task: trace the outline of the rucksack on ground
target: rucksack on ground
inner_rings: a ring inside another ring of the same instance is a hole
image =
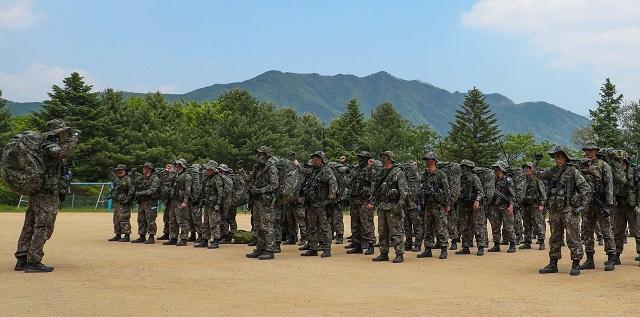
[[[42,134],[31,131],[27,131],[14,136],[5,146],[2,155],[0,165],[0,173],[5,184],[12,191],[22,195],[31,196],[41,191],[44,183],[45,174],[44,155],[42,148],[44,138]]]

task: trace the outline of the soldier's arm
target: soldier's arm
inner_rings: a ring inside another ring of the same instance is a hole
[[[399,198],[398,202],[402,206],[407,198],[409,190],[409,188],[403,171],[400,171],[397,176],[398,180],[397,181],[399,194]]]
[[[515,201],[516,197],[515,192],[515,185],[513,179],[509,177],[508,181],[507,182],[507,197],[509,201],[509,203],[513,205]]]
[[[224,190],[223,185],[223,181],[221,177],[220,176],[216,176],[214,179],[217,195],[216,205],[221,206],[222,206],[223,198],[223,194]]]
[[[277,169],[275,165],[271,164],[267,172],[268,174],[269,180],[268,184],[264,188],[264,192],[262,193],[271,193],[275,192],[279,184],[279,179]]]
[[[545,183],[541,181],[543,180],[537,179],[538,189],[542,203],[544,203],[547,201],[547,197],[546,188],[544,184]]]
[[[183,201],[184,203],[188,203],[190,201],[192,193],[191,191],[193,179],[192,179],[191,175],[187,174],[185,176],[185,185],[184,183],[185,188]]]
[[[603,181],[605,182],[606,204],[610,206],[614,205],[613,186],[614,188],[613,178],[612,174],[613,174],[611,166],[605,162],[603,172]]]
[[[126,183],[126,196],[125,203],[129,203],[130,202],[134,199],[135,195],[135,187],[133,179],[130,177],[129,177]]]
[[[334,173],[330,172],[326,173],[325,173],[327,180],[327,181],[329,188],[328,199],[332,200],[336,199],[338,188],[338,183]]]
[[[45,143],[44,148],[48,156],[56,160],[60,160],[65,159],[72,153],[75,148],[77,144],[77,136],[72,136],[67,142],[61,143],[49,142]]]
[[[475,175],[474,174],[473,180],[473,184],[477,194],[475,200],[479,201],[483,199],[485,195],[484,192],[479,176]]]
[[[447,177],[443,172],[442,174],[441,181],[443,189],[444,197],[444,206],[446,207],[450,207],[451,205],[451,196],[450,189]]]
[[[592,193],[591,188],[582,174],[578,170],[574,168],[573,170],[575,182],[575,187],[579,192],[581,197],[582,207],[586,208],[590,202]]]

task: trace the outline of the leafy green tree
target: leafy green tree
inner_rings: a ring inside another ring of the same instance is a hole
[[[345,154],[351,157],[355,156],[358,151],[366,147],[363,141],[365,134],[365,118],[356,99],[351,99],[346,106],[346,111],[334,119],[329,126],[326,132],[328,137],[332,142],[330,151],[334,155],[338,155]]]
[[[12,129],[11,122],[11,116],[10,111],[7,105],[6,100],[2,99],[2,90],[0,90],[0,144],[4,145],[10,137],[9,133],[10,133]]]
[[[393,151],[396,156],[400,159],[407,154],[405,143],[407,139],[408,133],[409,122],[399,114],[391,103],[387,102],[383,102],[374,109],[370,119],[367,123],[367,135],[365,139],[371,150],[373,155],[375,156],[382,151],[389,150]]]
[[[597,138],[600,147],[610,147],[619,148],[623,146],[623,139],[622,132],[619,128],[618,119],[621,108],[622,94],[616,96],[616,87],[608,77],[600,90],[600,94],[601,100],[597,102],[597,109],[589,111],[592,121],[592,125],[593,131]]]
[[[526,162],[533,161],[536,153],[543,153],[543,159],[540,164],[541,167],[548,167],[552,165],[551,158],[547,154],[548,150],[554,145],[547,141],[536,142],[533,133],[529,132],[530,133],[514,134],[508,134],[504,137],[503,150],[504,148],[503,156],[503,160],[511,164],[511,168],[519,168]]]
[[[580,128],[576,129],[573,133],[571,139],[573,144],[576,148],[580,148],[587,142],[595,140],[596,138],[593,128],[591,124],[588,124],[587,126]]]
[[[462,105],[457,109],[454,122],[450,123],[451,128],[448,138],[449,139],[447,152],[454,160],[459,161],[463,159],[470,159],[480,166],[487,166],[493,164],[499,156],[499,142],[501,138],[501,131],[494,113],[491,112],[483,94],[480,90],[474,87],[473,89],[469,90]]]

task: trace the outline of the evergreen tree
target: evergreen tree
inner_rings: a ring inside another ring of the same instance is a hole
[[[620,115],[621,103],[623,96],[622,94],[616,96],[616,87],[608,77],[600,90],[600,94],[601,100],[597,102],[597,106],[596,110],[589,110],[592,121],[592,125],[593,131],[597,138],[598,145],[601,147],[611,147],[618,148],[622,147],[624,142],[622,132],[619,128],[618,121],[618,116]]]
[[[473,89],[468,91],[463,103],[457,111],[456,109],[455,121],[450,124],[448,153],[454,160],[459,161],[463,159],[470,159],[480,166],[488,166],[493,164],[499,156],[499,142],[501,138],[501,134],[495,114],[491,112],[483,94],[480,90],[474,87]]]
[[[327,130],[327,135],[331,141],[330,148],[328,151],[332,156],[336,156],[344,154],[348,155],[352,157],[360,150],[367,147],[363,143],[363,138],[365,134],[365,118],[356,99],[352,99],[346,106],[346,111],[333,120]]]
[[[407,146],[409,129],[410,125],[408,121],[399,114],[391,103],[387,102],[383,102],[375,108],[367,125],[367,135],[366,139],[375,158],[380,151],[392,150],[398,159],[404,159],[407,155],[406,150]]]

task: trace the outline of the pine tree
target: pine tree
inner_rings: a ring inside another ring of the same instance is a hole
[[[409,122],[399,114],[392,104],[388,102],[383,102],[375,108],[367,125],[367,139],[373,155],[376,156],[379,152],[387,150],[392,150],[398,159],[407,157],[406,148],[406,144],[409,140],[410,126]]]
[[[328,137],[332,141],[329,146],[328,154],[335,156],[346,154],[353,156],[360,150],[369,148],[363,142],[363,138],[365,134],[365,118],[356,99],[352,99],[346,106],[346,111],[333,120],[327,130]]]
[[[456,109],[455,121],[450,124],[451,128],[449,134],[448,151],[451,158],[457,161],[464,159],[470,159],[480,166],[488,166],[494,163],[499,156],[499,142],[502,136],[495,114],[491,112],[483,94],[480,90],[474,87],[473,89],[468,91],[463,103],[457,111]]]
[[[592,127],[597,139],[598,145],[601,147],[610,147],[619,148],[624,145],[624,140],[618,124],[618,116],[620,115],[621,103],[623,97],[622,93],[616,97],[616,87],[608,77],[600,90],[600,94],[601,100],[597,102],[597,106],[596,110],[589,110],[592,121]]]

